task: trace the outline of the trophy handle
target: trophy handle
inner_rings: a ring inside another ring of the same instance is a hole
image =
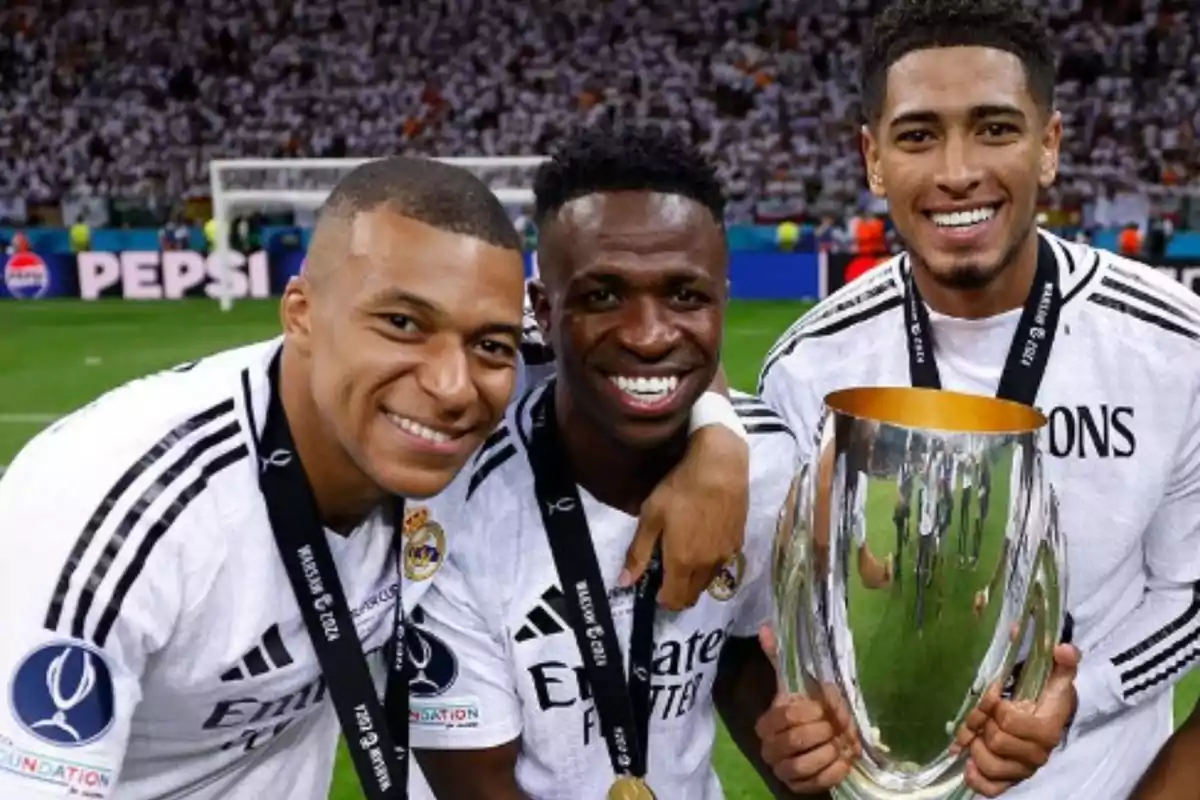
[[[781,683],[789,693],[807,695],[805,673],[812,671],[801,661],[810,651],[811,622],[808,618],[806,597],[811,591],[811,549],[812,469],[806,462],[799,467],[778,520],[773,558],[774,622],[776,637],[776,659]]]
[[[1066,552],[1058,521],[1058,500],[1053,487],[1048,487],[1045,534],[1039,543],[1029,592],[1020,629],[1014,642],[1014,652],[1030,634],[1029,627],[1032,623],[1032,640],[1029,654],[1014,687],[1013,696],[1015,700],[1037,700],[1054,665],[1053,650],[1062,637],[1066,591]]]

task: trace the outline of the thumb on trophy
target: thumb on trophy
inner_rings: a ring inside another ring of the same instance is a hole
[[[787,704],[790,693],[784,683],[779,665],[778,640],[774,631],[769,623],[764,623],[759,629],[759,643],[765,655],[772,667],[776,676],[776,690],[773,705],[778,706]]]
[[[1074,713],[1076,702],[1076,694],[1074,683],[1082,657],[1081,652],[1074,645],[1061,644],[1056,646],[1053,652],[1054,664],[1041,694],[1038,699],[1037,712],[1039,716],[1061,716],[1068,720]]]

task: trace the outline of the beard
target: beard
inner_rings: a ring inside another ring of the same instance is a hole
[[[933,270],[929,268],[929,262],[915,249],[908,247],[909,256],[924,265],[926,273],[936,282],[946,288],[962,291],[978,291],[988,287],[1013,264],[1017,261],[1022,247],[1035,226],[1037,216],[1031,215],[1028,221],[1007,243],[999,258],[991,263],[983,263],[967,260],[955,263],[948,269]]]

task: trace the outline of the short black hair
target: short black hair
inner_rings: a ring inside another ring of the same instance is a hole
[[[540,166],[534,180],[535,220],[539,226],[571,200],[591,194],[620,191],[649,191],[684,196],[706,207],[719,225],[724,225],[725,195],[715,169],[708,159],[675,129],[646,124],[614,124],[606,123],[579,128],[564,141],[551,158]]]
[[[888,70],[897,61],[912,51],[946,47],[979,46],[1002,50],[1016,55],[1024,65],[1029,89],[1035,102],[1046,112],[1053,108],[1056,66],[1054,49],[1048,27],[1023,0],[893,0],[876,18],[865,48],[862,75],[862,105],[866,121],[873,126],[880,120],[885,100]]]
[[[393,156],[367,162],[353,169],[339,181],[322,206],[319,216],[334,215],[352,216],[386,204],[402,215],[447,232],[469,236],[505,249],[521,251],[521,238],[499,199],[480,178],[463,168],[431,159],[405,156]]]

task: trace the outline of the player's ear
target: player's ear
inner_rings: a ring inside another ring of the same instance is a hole
[[[280,304],[280,313],[282,328],[289,342],[301,352],[307,353],[311,346],[311,326],[312,322],[311,285],[306,276],[302,274],[290,279],[284,290]]]
[[[1039,183],[1044,189],[1052,185],[1057,176],[1059,157],[1063,128],[1061,112],[1055,110],[1050,115],[1043,130],[1042,137],[1039,170]]]
[[[860,147],[865,164],[869,189],[875,195],[882,198],[886,197],[886,191],[883,183],[878,144],[869,124],[863,124],[860,130]]]

